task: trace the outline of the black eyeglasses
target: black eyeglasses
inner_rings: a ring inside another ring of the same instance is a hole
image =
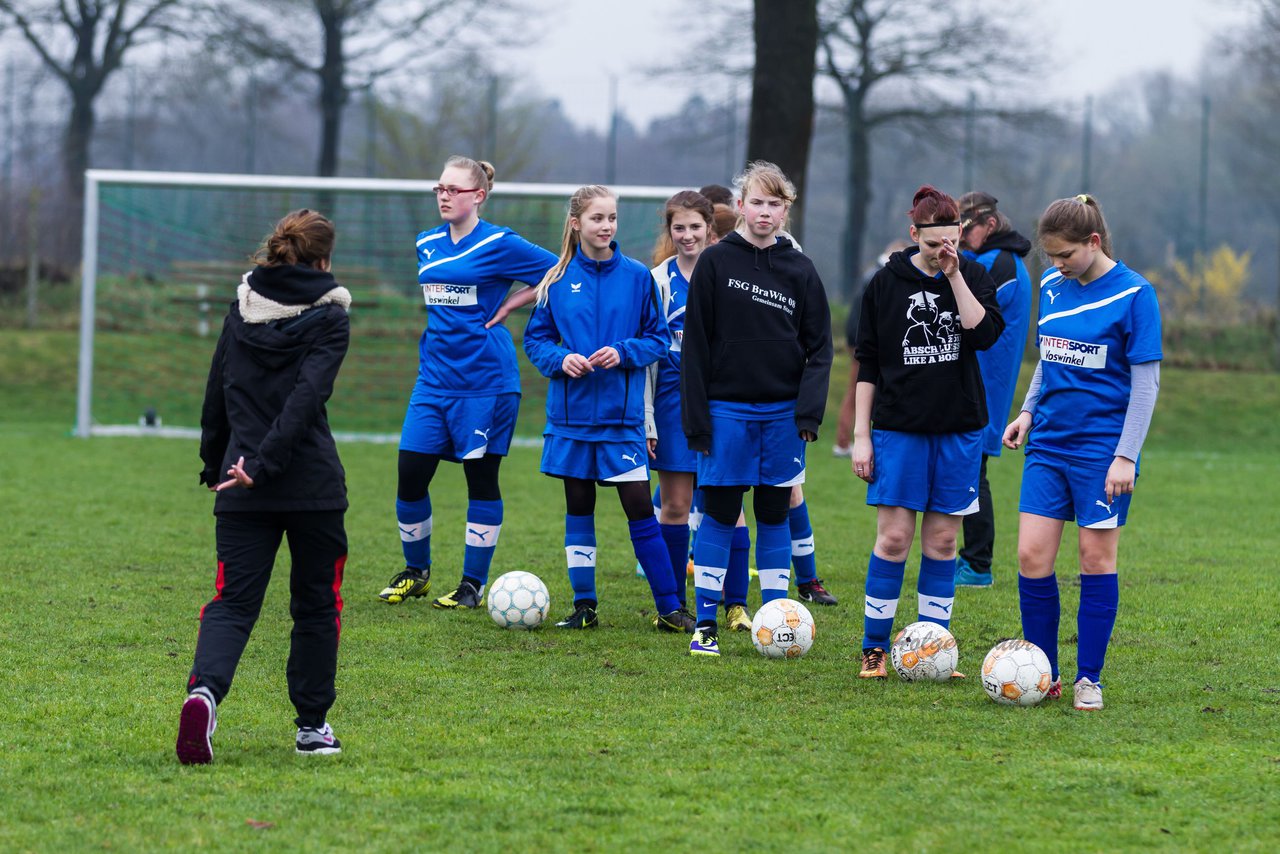
[[[454,186],[437,185],[433,189],[437,196],[444,194],[451,198],[455,197],[463,193],[470,193],[477,192],[482,188],[461,188]]]

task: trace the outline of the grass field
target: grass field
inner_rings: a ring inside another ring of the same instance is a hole
[[[0,667],[0,850],[607,850],[628,849],[948,851],[1276,850],[1280,845],[1280,431],[1280,377],[1168,370],[1121,554],[1121,613],[1106,668],[1106,711],[1076,714],[1066,700],[1022,711],[987,701],[976,678],[944,686],[856,680],[861,585],[875,520],[846,464],[829,457],[830,428],[812,452],[807,485],[821,572],[842,605],[816,611],[818,642],[803,661],[781,662],[759,658],[743,635],[727,636],[719,661],[690,660],[684,639],[653,632],[647,586],[635,577],[621,512],[607,493],[598,507],[603,628],[593,633],[503,632],[482,613],[435,613],[421,600],[390,608],[373,597],[400,564],[394,525],[395,448],[344,445],[351,500],[339,697],[330,718],[345,747],[338,757],[297,757],[283,674],[289,624],[286,585],[278,577],[220,716],[212,767],[179,767],[172,748],[201,605],[213,594],[213,524],[193,441],[73,438],[75,347],[69,334],[0,333]],[[562,551],[563,500],[556,482],[537,474],[537,451],[517,448],[503,469],[507,519],[494,573],[523,567],[547,580],[558,617],[570,602]],[[1000,531],[995,588],[959,591],[953,628],[970,675],[995,640],[1018,632],[1014,555],[1019,458],[1013,454],[991,465]],[[435,486],[437,590],[456,580],[465,502],[460,471],[444,466]],[[1074,543],[1062,553],[1064,676],[1074,668]],[[531,388],[520,429],[537,429],[539,394]],[[911,559],[904,602],[915,583]]]

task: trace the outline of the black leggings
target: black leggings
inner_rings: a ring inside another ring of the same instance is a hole
[[[220,704],[230,690],[233,677],[260,612],[282,540],[287,539],[290,554],[289,585],[293,625],[286,674],[289,696],[297,712],[296,725],[321,727],[335,698],[335,679],[340,628],[341,605],[340,592],[347,552],[343,511],[274,511],[217,513],[216,540],[218,571],[215,597],[202,610],[194,660],[187,688],[206,687]]]
[[[409,502],[418,501],[425,497],[441,459],[439,455],[426,454],[402,450],[399,452],[397,496],[399,500]],[[469,500],[496,501],[501,499],[498,475],[503,456],[487,454],[481,458],[461,461],[467,483]]]
[[[629,521],[641,521],[654,515],[648,481],[632,481],[616,484],[617,492],[624,511]],[[577,516],[593,515],[595,511],[596,495],[596,481],[573,478],[564,478],[564,486],[567,514]]]
[[[702,486],[704,513],[722,525],[734,527],[742,510],[743,496],[748,487],[744,486]],[[783,486],[755,486],[753,494],[753,508],[757,522],[774,525],[787,521],[792,488]]]

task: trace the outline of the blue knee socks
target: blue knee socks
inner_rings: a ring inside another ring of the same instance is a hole
[[[935,622],[945,628],[949,628],[955,593],[954,577],[956,561],[954,557],[946,560],[931,559],[922,555],[918,580],[918,620]]]
[[[565,514],[565,548],[569,580],[574,593],[574,602],[588,601],[593,604],[598,602],[595,585],[596,551],[596,540],[594,526],[594,515],[577,516]]]
[[[677,610],[681,605],[674,585],[670,563],[670,557],[663,539],[659,524],[654,516],[649,516],[641,520],[627,522],[634,552],[643,569],[648,582],[659,614],[667,614]]]
[[[1059,679],[1058,652],[1058,640],[1060,616],[1060,599],[1056,574],[1041,578],[1029,578],[1019,575],[1018,580],[1020,609],[1023,635],[1024,639],[1038,646],[1048,656],[1053,680]]]
[[[791,560],[791,539],[788,526],[785,522],[777,524],[767,524],[757,521],[756,561],[761,592],[762,603],[767,603],[776,599],[786,598],[790,578]]]
[[[468,505],[463,570],[464,579],[471,581],[478,590],[483,590],[488,580],[490,567],[502,526],[503,516],[503,500],[485,501],[472,499]]]
[[[661,535],[667,550],[676,594],[680,602],[680,607],[685,607],[687,592],[687,574],[686,570],[689,548],[690,532],[688,524],[678,525],[660,524]]]
[[[748,595],[750,578],[749,573],[749,561],[751,545],[750,530],[744,525],[734,527],[732,535],[728,568],[723,589],[723,600],[726,607],[733,605],[746,605]]]
[[[816,579],[816,563],[814,537],[806,502],[801,502],[799,505],[790,509],[788,515],[791,543],[791,560],[795,569],[797,584],[809,583]]]
[[[694,571],[697,617],[699,624],[715,622],[724,587],[725,578],[730,560],[730,550],[734,528],[718,522],[709,516],[704,516],[695,542]]]
[[[1080,578],[1081,586],[1080,601],[1077,619],[1078,639],[1077,680],[1084,677],[1099,683],[1109,642],[1115,622],[1118,606],[1118,575],[1113,574],[1082,574]]]
[[[430,547],[430,537],[432,530],[432,506],[429,495],[418,501],[396,501],[396,513],[406,567],[423,572],[431,566]]]
[[[876,647],[886,651],[889,647],[889,639],[905,572],[905,562],[894,562],[881,558],[873,552],[870,557],[865,588],[864,633],[862,648],[867,649]]]

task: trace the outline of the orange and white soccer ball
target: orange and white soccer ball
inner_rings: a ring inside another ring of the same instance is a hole
[[[488,592],[488,611],[490,616],[499,626],[509,629],[532,629],[540,625],[547,615],[550,605],[549,593],[543,581],[532,573],[524,571],[513,571],[504,574],[494,581]]]
[[[927,621],[920,621],[906,626],[895,638],[891,647],[891,661],[896,672],[904,681],[934,681],[943,682],[951,679],[957,667],[959,651],[955,638],[948,630],[939,624]]]
[[[1023,639],[1007,639],[995,645],[984,659],[981,672],[981,681],[986,692],[995,702],[1007,705],[1030,706],[1037,704],[1046,696],[1052,684],[1051,668],[1047,656],[1037,645]]]
[[[752,640],[756,648],[762,655],[772,658],[799,658],[809,651],[814,641],[815,625],[811,615],[804,605],[791,599],[775,599],[756,611],[752,624]]]

